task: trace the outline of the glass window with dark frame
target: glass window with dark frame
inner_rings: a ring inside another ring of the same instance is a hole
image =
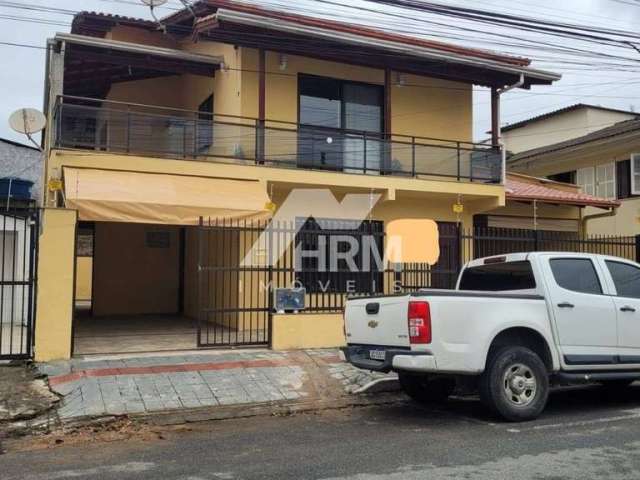
[[[533,271],[530,262],[526,261],[519,261],[482,265],[465,269],[460,280],[460,290],[481,291],[498,291],[521,290],[536,289],[536,283]]]
[[[588,259],[574,258],[558,258],[550,260],[550,265],[555,281],[561,287],[576,292],[590,294],[602,294],[602,288],[594,265],[592,261]]]
[[[632,265],[620,262],[606,260],[605,262],[613,280],[616,290],[617,296],[631,298],[640,298],[640,268]]]
[[[214,125],[213,120],[214,98],[213,93],[204,101],[198,106],[197,131],[197,153],[206,155],[213,144]]]
[[[382,86],[307,75],[299,75],[299,115],[298,162],[300,166],[333,170],[341,170],[364,173],[379,173],[382,166],[382,136],[384,121],[384,90]]]
[[[296,220],[298,229],[296,237],[296,266],[295,279],[297,284],[304,286],[308,293],[379,293],[383,291],[383,273],[376,261],[376,257],[382,259],[384,254],[384,224],[380,221],[357,221],[309,218],[305,220],[300,218]],[[350,244],[335,238],[349,236],[357,241],[357,251],[352,260],[356,267],[354,271],[346,260],[339,258],[332,259],[332,254],[349,252]],[[325,265],[321,265],[318,255],[324,255]],[[330,252],[333,242],[338,252]],[[368,255],[368,261],[364,258]]]

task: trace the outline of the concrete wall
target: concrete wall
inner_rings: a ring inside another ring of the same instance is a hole
[[[0,177],[15,177],[34,182],[34,184],[31,192],[32,198],[37,200],[39,205],[41,202],[42,185],[43,177],[43,153],[32,147],[15,145],[12,143],[0,139]]]
[[[69,358],[71,354],[74,284],[75,270],[75,247],[77,212],[73,210],[57,209],[45,209],[42,218],[42,232],[39,239],[37,309],[35,328],[35,360],[41,362]]]
[[[137,224],[107,223],[95,222],[93,310],[95,316],[129,314],[173,314],[178,312],[179,302],[179,229],[175,227]],[[168,248],[155,248],[148,245],[146,237],[147,232],[169,232],[170,238]]]

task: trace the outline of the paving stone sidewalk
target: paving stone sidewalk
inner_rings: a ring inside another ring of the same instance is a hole
[[[63,397],[56,415],[63,421],[89,416],[95,417],[113,415],[154,413],[196,408],[304,400],[309,400],[319,395],[336,396],[353,393],[369,382],[387,376],[360,371],[339,360],[337,349],[288,352],[276,352],[265,350],[230,351],[188,355],[145,356],[101,359],[77,359],[38,365],[40,372],[48,376],[50,389]]]

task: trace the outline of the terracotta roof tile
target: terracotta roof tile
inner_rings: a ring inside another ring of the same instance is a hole
[[[269,9],[248,4],[242,4],[232,0],[205,0],[208,5],[215,8],[223,8],[235,11],[249,13],[270,18],[285,20],[307,26],[322,28],[329,30],[360,35],[372,38],[439,50],[446,52],[486,59],[511,65],[525,67],[530,65],[530,59],[502,54],[487,50],[466,47],[448,43],[424,39],[417,37],[393,33],[366,26],[314,17]]]
[[[581,206],[591,206],[607,208],[620,206],[620,202],[614,200],[597,197],[576,191],[571,191],[571,185],[553,181],[516,174],[508,174],[505,187],[507,199],[514,200],[536,200],[545,202]]]

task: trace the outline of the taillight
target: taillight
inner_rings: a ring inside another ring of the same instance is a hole
[[[432,339],[431,322],[430,309],[428,302],[416,301],[410,301],[408,309],[408,323],[410,342],[412,344],[430,344]]]

